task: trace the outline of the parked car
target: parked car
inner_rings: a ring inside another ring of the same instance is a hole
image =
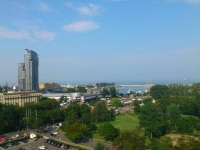
[[[13,142],[13,145],[19,145],[19,142]]]
[[[53,134],[58,135],[58,132],[56,131],[54,132],[53,133]]]
[[[13,147],[15,145],[12,143],[8,143],[7,146],[9,147]]]
[[[64,144],[63,144],[62,143],[61,148],[67,149],[71,146]]]
[[[56,135],[57,134],[50,133],[50,135],[55,137]]]
[[[39,149],[42,150],[46,150],[48,148],[45,146],[40,146]]]
[[[61,147],[61,143],[57,143],[56,147],[57,145],[57,147]]]
[[[8,148],[8,146],[6,145],[2,145],[3,150],[4,149]]]
[[[29,142],[25,139],[21,140],[21,142],[25,143]]]
[[[11,139],[15,139],[19,137],[16,136],[11,136]]]
[[[49,139],[48,144],[51,144],[52,140],[50,140]]]

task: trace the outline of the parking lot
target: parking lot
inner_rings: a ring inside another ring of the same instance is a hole
[[[16,136],[20,133],[18,133],[19,132],[8,134],[6,134],[6,138],[10,139],[7,142],[7,143],[3,144],[8,146],[6,148],[1,147],[4,145],[0,146],[0,150],[39,150],[38,147],[42,146],[46,146],[48,150],[66,149],[64,147],[60,147],[49,144],[44,142],[45,138],[50,138],[50,139],[58,142],[63,144],[70,145],[70,148],[67,149],[73,150],[71,149],[76,150],[77,148],[88,149],[92,150],[96,144],[98,142],[91,140],[93,139],[85,138],[84,138],[75,142],[73,142],[66,138],[63,133],[57,133],[57,130],[56,132],[55,127],[48,127],[48,130],[44,132],[43,131],[35,130],[29,130],[29,132],[25,132],[26,134],[24,134],[22,130],[21,135],[21,137]],[[30,133],[37,133],[39,139],[35,141],[29,138],[30,137]],[[112,149],[112,145],[108,143],[104,143],[104,144],[107,148]],[[25,138],[28,138],[26,143],[21,140]],[[12,145],[9,145],[8,147],[9,142]],[[10,137],[15,137],[14,136],[17,138],[12,138]],[[14,141],[19,141],[15,143]],[[52,134],[52,133],[56,133],[57,134]],[[28,137],[26,137],[27,135]]]
[[[19,142],[19,145],[18,145],[11,147],[6,148],[5,150],[17,150],[20,148],[24,148],[26,150],[34,150],[39,147],[42,146],[46,146],[48,150],[58,150],[60,149],[61,150],[65,148],[55,146],[47,143],[44,143],[44,139],[40,138],[42,139],[39,139],[36,141],[31,140],[31,139],[26,142],[28,143]],[[69,150],[76,150],[77,148],[70,147],[70,148],[67,149]],[[3,148],[0,148],[0,150],[4,150]]]

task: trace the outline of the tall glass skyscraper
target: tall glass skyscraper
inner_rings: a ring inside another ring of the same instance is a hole
[[[24,63],[20,62],[19,64],[18,62],[18,88],[19,90],[30,91],[37,91],[38,89],[39,78],[38,77],[38,71],[39,61],[38,54],[35,52],[31,50],[25,49],[26,52],[24,58]]]

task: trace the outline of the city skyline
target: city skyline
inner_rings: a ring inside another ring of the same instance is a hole
[[[24,49],[30,49],[36,51],[39,55],[40,60],[39,75],[39,83],[50,82],[54,82],[62,84],[78,84],[76,83],[84,84],[102,82],[113,82],[117,83],[130,82],[131,84],[141,82],[145,82],[149,79],[153,79],[155,83],[162,81],[184,83],[185,81],[196,82],[200,81],[200,72],[199,68],[200,64],[200,0],[154,0],[150,1],[146,0],[105,0],[93,1],[89,0],[81,1],[54,1],[40,0],[32,1],[15,0],[11,1],[0,1],[0,51],[1,55],[0,62],[0,85],[5,85],[7,80],[9,85],[17,85],[18,81],[18,69],[17,64],[23,59]]]

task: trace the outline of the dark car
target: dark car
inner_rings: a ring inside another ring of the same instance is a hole
[[[13,142],[13,145],[19,145],[19,142]]]
[[[57,145],[57,147],[61,147],[61,143],[57,143],[56,147]]]
[[[52,140],[50,140],[46,143],[51,144]]]
[[[21,142],[26,143],[28,142],[26,141],[28,140],[24,139],[22,140],[21,141]]]
[[[25,150],[25,148],[20,148],[17,150]]]
[[[52,140],[50,144],[53,145],[54,145],[55,142],[53,141]]]
[[[65,145],[64,148],[67,149],[71,146]]]
[[[53,145],[56,146],[57,146],[58,143],[56,142],[55,141]]]
[[[56,135],[52,133],[50,133],[50,135],[55,137]]]
[[[3,145],[3,146],[1,147],[5,149],[9,147],[7,145]]]
[[[10,138],[12,137],[5,137],[5,141],[6,139],[7,141],[12,139]]]
[[[48,141],[50,140],[46,139],[45,138],[44,143],[48,143]]]

